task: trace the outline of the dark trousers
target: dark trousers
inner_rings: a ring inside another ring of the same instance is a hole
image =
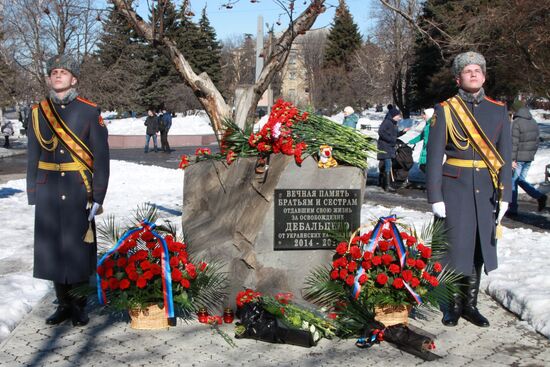
[[[160,131],[161,147],[162,150],[165,151],[169,152],[170,150],[170,148],[167,137],[168,133],[168,131]]]

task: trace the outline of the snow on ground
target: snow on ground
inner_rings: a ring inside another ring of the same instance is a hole
[[[214,133],[207,115],[202,110],[197,113],[189,116],[184,116],[179,113],[172,119],[172,126],[169,132],[170,135],[205,135],[214,134]],[[106,124],[111,135],[145,135],[146,127],[144,124],[146,117],[141,117],[139,118],[109,119],[105,119]],[[102,114],[104,118],[112,113],[106,112],[108,113]]]
[[[0,319],[0,341],[5,338],[16,325],[51,288],[51,282],[32,278],[33,250],[34,206],[28,206],[25,190],[25,180],[21,179],[8,182],[0,186],[0,224],[0,237],[2,241],[0,255]],[[98,223],[111,214],[120,219],[131,218],[138,205],[148,202],[158,205],[160,217],[171,221],[180,227],[183,186],[183,171],[158,167],[154,167],[119,161],[112,161],[110,181],[103,214],[97,218]]]

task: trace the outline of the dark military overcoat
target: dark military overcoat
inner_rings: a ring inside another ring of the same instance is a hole
[[[449,136],[443,107],[441,103],[435,107],[435,118],[430,130],[430,137],[427,148],[427,193],[429,203],[444,202],[446,210],[445,227],[447,231],[447,238],[450,246],[443,262],[459,273],[470,275],[473,269],[477,232],[479,238],[486,273],[498,268],[495,235],[495,212],[497,197],[488,168],[464,168],[443,163],[444,157],[468,160],[479,160],[483,159],[470,146],[464,150],[458,149]],[[505,162],[499,173],[499,180],[503,187],[502,201],[511,202],[512,171],[511,166],[511,125],[505,105],[485,97],[480,103],[464,102],[471,112],[488,138],[496,148]],[[462,136],[466,136],[452,115],[454,126]]]
[[[79,171],[51,171],[38,168],[39,161],[51,163],[69,163],[73,161],[66,146],[61,141],[53,151],[46,150],[40,144],[30,115],[28,122],[28,152],[27,185],[28,201],[30,205],[35,205],[34,261],[34,277],[69,284],[87,281],[96,268],[96,243],[87,243],[83,240],[89,225],[87,203],[91,201],[102,204],[106,194],[109,175],[109,159],[108,132],[100,116],[100,110],[95,104],[82,98],[78,97],[64,105],[53,103],[54,107],[62,119],[82,142],[89,148],[93,155],[93,176],[85,172],[91,187],[91,193],[87,192],[83,179]],[[39,112],[39,130],[44,140],[52,139],[52,133],[43,115]],[[95,222],[93,226],[95,233]]]

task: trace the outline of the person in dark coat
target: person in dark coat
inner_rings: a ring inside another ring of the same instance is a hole
[[[427,150],[427,194],[436,218],[443,218],[449,247],[443,262],[451,269],[463,275],[461,292],[454,293],[452,302],[445,307],[442,323],[447,326],[455,326],[461,316],[477,326],[488,327],[490,322],[477,310],[477,303],[482,265],[487,273],[497,268],[496,225],[505,213],[511,198],[512,185],[511,152],[512,147],[510,122],[506,106],[485,96],[483,85],[485,81],[486,63],[482,55],[474,52],[466,52],[457,56],[453,63],[453,70],[459,90],[457,95],[437,105],[431,127]],[[477,134],[469,135],[470,129],[461,127],[455,111],[462,111],[460,121],[472,121],[472,115],[478,125],[475,132],[486,135],[486,139],[481,141]],[[492,148],[491,153],[473,148],[473,143]],[[486,161],[487,157],[495,159]],[[457,104],[463,107],[456,108]]]
[[[150,140],[152,137],[154,146],[154,150],[155,154],[158,150],[157,141],[157,135],[156,135],[159,130],[159,121],[158,117],[150,108],[148,111],[148,115],[146,119],[144,124],[146,127],[146,138],[144,150],[144,153],[148,153]]]
[[[159,119],[159,127],[161,143],[161,148],[163,152],[170,153],[171,151],[169,143],[167,137],[172,124],[172,116],[171,112],[164,110]]]
[[[12,122],[10,120],[2,118],[2,120],[0,124],[0,131],[4,136],[5,141],[3,147],[8,149],[10,146],[9,137],[13,135],[14,134],[14,130]]]
[[[96,269],[96,247],[94,215],[98,213],[105,198],[109,176],[109,158],[108,133],[97,105],[79,96],[75,88],[79,74],[78,64],[68,55],[59,55],[47,61],[48,78],[51,89],[48,97],[33,107],[28,120],[28,150],[27,187],[28,203],[35,206],[34,257],[33,277],[53,281],[58,303],[55,313],[46,319],[47,324],[58,324],[71,317],[74,326],[85,326],[89,320],[85,309],[87,297],[71,295],[70,289],[86,284]]]
[[[401,118],[401,114],[399,110],[393,107],[388,113],[379,128],[378,132],[379,138],[377,144],[377,148],[381,151],[377,154],[377,158],[379,161],[379,174],[381,186],[386,191],[394,191],[391,185],[391,180],[392,158],[395,158],[395,148],[398,136],[399,136],[397,123]]]
[[[513,216],[518,214],[518,205],[517,201],[518,189],[518,185],[530,196],[538,201],[538,210],[542,211],[546,205],[547,200],[547,196],[528,183],[526,179],[528,171],[538,148],[539,142],[539,128],[537,123],[532,116],[528,108],[522,106],[514,115],[512,126],[512,161],[513,175],[512,198],[507,214]]]

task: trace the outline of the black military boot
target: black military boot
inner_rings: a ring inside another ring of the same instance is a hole
[[[481,275],[481,266],[476,266],[474,270],[474,274],[467,278],[467,283],[465,287],[465,299],[464,304],[462,310],[462,317],[473,324],[480,327],[487,327],[490,325],[488,320],[482,315],[477,308],[477,301],[479,290],[480,281]]]
[[[54,287],[56,295],[58,302],[58,306],[55,312],[50,316],[46,320],[46,324],[51,325],[56,325],[70,318],[71,316],[71,299],[69,293],[71,285],[56,283],[54,281]]]
[[[73,326],[84,326],[88,324],[89,320],[88,314],[86,310],[87,297],[77,296],[79,297],[74,297],[71,303],[72,308],[71,311],[71,315]]]
[[[452,299],[446,306],[442,320],[443,325],[448,326],[456,326],[460,317],[462,313],[463,303],[463,296],[458,290],[452,295]]]
[[[391,182],[391,173],[389,172],[385,172],[383,179],[383,187],[384,191],[389,192],[395,192],[396,190],[392,187]]]

